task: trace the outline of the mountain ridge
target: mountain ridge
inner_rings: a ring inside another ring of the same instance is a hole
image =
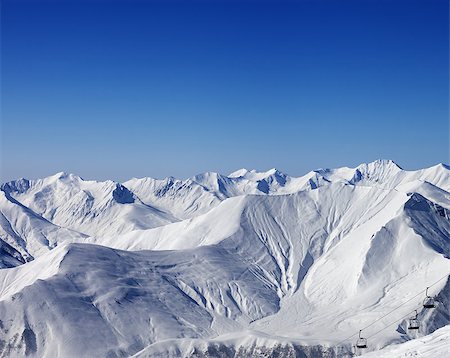
[[[3,267],[0,271],[0,356],[29,356],[52,357],[54,351],[65,357],[83,356],[80,346],[91,356],[153,356],[192,357],[199,349],[202,354],[217,345],[230,354],[280,349],[321,358],[328,346],[331,355],[351,351],[352,342],[344,338],[366,326],[372,326],[366,334],[374,335],[386,322],[376,320],[393,310],[397,324],[368,340],[371,350],[414,339],[415,335],[407,330],[404,314],[420,306],[423,296],[416,297],[421,288],[432,285],[431,294],[438,295],[441,302],[433,313],[420,308],[421,334],[429,334],[450,323],[446,310],[450,303],[447,296],[450,283],[441,277],[450,273],[450,216],[449,171],[444,165],[406,173],[393,162],[378,161],[353,168],[313,171],[300,178],[292,178],[275,169],[260,173],[241,170],[228,177],[213,173],[195,176],[184,181],[172,178],[160,180],[145,178],[122,183],[87,181],[64,172],[36,181],[21,180],[1,185],[0,202],[0,252]]]

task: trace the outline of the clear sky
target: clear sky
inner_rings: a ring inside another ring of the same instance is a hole
[[[43,1],[3,0],[1,17],[2,103],[1,152],[1,180],[42,177],[61,171],[73,172],[87,178],[123,180],[135,176],[164,177],[170,175],[183,178],[205,171],[216,171],[226,174],[242,167],[264,170],[275,167],[291,175],[299,175],[320,167],[352,166],[380,158],[392,159],[407,170],[449,162],[449,12],[447,0],[222,1]]]

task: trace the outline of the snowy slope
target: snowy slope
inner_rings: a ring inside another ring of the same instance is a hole
[[[381,350],[362,355],[365,358],[397,358],[416,357],[425,358],[448,357],[450,356],[450,326],[445,326],[428,335],[421,338],[415,339],[399,345],[393,345]]]
[[[108,356],[192,356],[221,351],[225,356],[292,355],[314,357],[343,355],[349,353],[359,328],[369,339],[369,351],[404,342],[417,336],[406,329],[405,315],[420,307],[425,287],[431,285],[430,293],[439,297],[439,307],[431,311],[419,309],[420,337],[449,324],[450,220],[449,170],[444,165],[407,173],[390,161],[378,161],[352,169],[320,170],[299,178],[291,178],[276,170],[261,172],[240,170],[227,176],[207,173],[182,181],[172,179],[134,179],[125,183],[85,181],[73,175],[62,174],[36,181],[21,180],[2,185],[0,211],[5,219],[0,222],[0,239],[16,246],[0,246],[4,267],[18,266],[0,270],[0,356],[77,357]],[[434,336],[430,336],[430,347],[438,344]]]
[[[1,188],[8,196],[55,225],[67,228],[91,236],[115,235],[141,229],[147,229],[190,218],[206,213],[229,197],[251,194],[264,195],[284,195],[306,190],[311,190],[334,183],[338,183],[394,189],[404,192],[417,192],[430,199],[443,206],[449,197],[450,183],[450,171],[444,164],[418,171],[404,171],[391,161],[376,161],[353,168],[343,168],[331,170],[317,170],[297,178],[291,177],[275,169],[264,172],[250,171],[243,169],[226,176],[215,173],[205,173],[186,180],[179,180],[171,178],[160,180],[150,178],[132,179],[122,185],[111,181],[102,182],[86,181],[73,174],[58,173],[50,177],[38,180],[30,180],[22,179],[3,184]],[[442,190],[428,190],[427,185]]]
[[[151,178],[131,179],[123,184],[134,193],[145,203],[171,213],[179,219],[186,219],[205,213],[225,199],[231,197],[249,194],[262,195],[281,195],[290,194],[305,190],[310,190],[333,183],[342,183],[356,185],[372,186],[390,189],[397,189],[403,192],[415,192],[415,188],[419,187],[423,184],[431,184],[447,193],[450,189],[450,171],[448,167],[442,164],[426,169],[414,171],[405,171],[392,161],[386,160],[378,160],[371,163],[359,165],[355,168],[321,169],[312,171],[301,177],[291,177],[274,168],[266,172],[258,172],[254,170],[241,169],[226,176],[211,172],[201,174],[185,180],[170,178],[159,180]]]
[[[255,171],[247,172],[239,171],[240,175],[233,173],[227,176],[211,172],[200,174],[185,180],[179,180],[172,178],[168,178],[160,180],[150,178],[132,179],[123,184],[128,188],[140,198],[143,202],[171,213],[177,218],[186,219],[206,213],[222,201],[228,198],[248,194],[280,194],[299,191],[308,187],[308,178],[291,178],[275,169],[260,173]]]
[[[414,293],[418,284],[424,287],[450,270],[448,261],[441,253],[450,254],[449,237],[450,227],[444,213],[449,213],[417,194],[408,195],[395,191],[336,184],[313,191],[302,192],[294,195],[266,197],[250,196],[228,200],[207,214],[190,220],[143,232],[134,232],[112,240],[106,244],[129,249],[184,249],[201,245],[218,245],[226,248],[247,261],[255,264],[283,302],[277,314],[255,322],[251,327],[272,335],[283,335],[300,338],[315,339],[313,332],[320,331],[322,336],[332,337],[336,340],[343,339],[350,330],[369,323],[382,312],[386,312],[397,305],[399,299],[409,299],[407,292]],[[364,316],[354,314],[354,306],[365,308]],[[412,309],[421,300],[415,300],[405,309]],[[379,342],[395,338],[391,332]],[[225,227],[228,222],[228,230],[214,231],[218,228]],[[304,321],[310,322],[302,329]]]
[[[49,221],[59,226],[68,228],[90,236],[102,234],[127,232],[135,229],[150,228],[166,224],[176,220],[170,215],[144,204],[131,192],[121,184],[111,181],[102,182],[86,181],[79,177],[72,174],[58,173],[56,175],[46,178],[33,181],[24,179],[4,184],[1,189],[18,202]]]
[[[86,236],[77,232],[56,225],[45,219],[29,208],[19,203],[7,193],[0,191],[0,238],[4,244],[3,246],[4,250],[13,251],[12,255],[19,261],[15,264],[21,264],[34,258],[53,248],[60,242],[66,240],[80,240]],[[5,266],[16,266],[13,261],[11,264]],[[4,260],[5,256],[1,255],[0,260]]]
[[[275,312],[278,306],[278,298],[275,292],[261,283],[256,274],[249,271],[245,264],[223,249],[215,248],[200,248],[192,251],[158,252],[134,252],[116,251],[105,247],[82,244],[62,245],[32,262],[14,269],[0,270],[0,308],[3,356],[21,356],[28,351],[39,356],[54,357],[56,351],[60,357],[98,356],[132,354],[153,342],[170,338],[193,337],[210,337],[230,330],[241,329],[251,321]],[[45,267],[45,271],[39,272],[38,266]]]
[[[327,180],[333,182],[339,181],[357,185],[379,186],[380,187],[393,189],[402,184],[418,181],[431,183],[440,188],[448,192],[450,191],[450,187],[449,174],[450,168],[442,163],[429,168],[413,171],[408,171],[401,169],[395,162],[388,160],[378,160],[367,164],[365,163],[353,168],[321,169],[314,171]]]
[[[217,194],[209,191],[205,188],[192,180],[178,180],[170,177],[161,180],[150,178],[132,179],[124,183],[124,186],[128,188],[140,198],[143,202],[156,207],[161,210],[169,212],[175,217],[183,219],[207,212],[222,201]]]
[[[153,344],[132,356],[138,358],[151,357],[185,357],[200,356],[204,352],[208,352],[212,356],[245,357],[330,357],[332,353],[323,356],[323,350],[318,346],[305,346],[298,342],[277,337],[258,334],[249,331],[239,335],[230,335],[209,341],[198,339],[188,339],[170,340]],[[401,344],[388,346],[384,349],[361,355],[362,358],[405,358],[409,357],[426,358],[442,358],[450,356],[450,326],[446,326],[428,335]],[[350,353],[339,352],[337,357],[351,357]]]

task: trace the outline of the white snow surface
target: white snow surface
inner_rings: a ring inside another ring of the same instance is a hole
[[[448,340],[450,317],[450,219],[450,169],[442,164],[418,171],[405,171],[391,161],[381,160],[353,168],[320,169],[295,179],[275,169],[264,172],[242,169],[226,176],[215,173],[204,173],[185,180],[144,178],[130,180],[124,183],[87,181],[75,175],[63,173],[39,180],[20,179],[2,185],[0,194],[0,357],[29,356],[43,357],[198,356],[219,349],[226,356],[296,355],[309,357],[348,356],[360,328],[368,339],[368,357],[436,356]],[[423,309],[421,304],[427,285],[439,301],[435,310]],[[407,317],[419,308],[420,330],[415,334],[407,329]]]
[[[435,358],[440,357],[450,357],[450,327],[448,325],[437,330],[429,335],[406,342],[402,344],[390,346],[381,350],[361,355],[365,358],[388,358],[427,357],[431,357]]]

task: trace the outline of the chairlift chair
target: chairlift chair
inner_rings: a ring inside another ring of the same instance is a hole
[[[356,347],[362,349],[368,348],[367,347],[367,340],[368,339],[361,337],[361,331],[363,330],[360,330],[359,333],[359,337],[356,342]]]
[[[429,287],[427,287],[426,290],[426,296],[423,302],[423,307],[428,309],[433,308],[435,308],[435,299],[433,297],[429,296],[428,295],[428,291]]]
[[[409,319],[408,329],[411,330],[418,330],[420,325],[418,318],[418,314],[416,309],[415,312],[415,317],[413,317]]]

